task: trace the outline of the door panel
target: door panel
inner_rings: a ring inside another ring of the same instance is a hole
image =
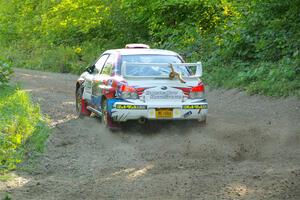
[[[105,94],[104,90],[107,88],[107,82],[111,76],[107,73],[103,73],[104,69],[107,69],[107,64],[110,59],[111,61],[112,54],[105,54],[104,56],[99,59],[97,63],[95,64],[98,69],[100,73],[94,75],[92,82],[92,93],[91,95],[93,107],[97,109],[101,109],[101,101],[103,94]]]
[[[91,100],[92,90],[92,82],[94,75],[92,74],[87,74],[85,77],[84,87],[83,98],[90,101]]]

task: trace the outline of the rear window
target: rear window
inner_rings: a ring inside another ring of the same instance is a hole
[[[171,67],[162,67],[155,65],[152,66],[146,65],[145,66],[141,65],[135,66],[137,65],[130,65],[130,63],[182,63],[182,61],[178,56],[168,55],[125,55],[123,56],[122,57],[122,63],[127,62],[128,64],[126,68],[126,75],[135,76],[147,76],[164,77],[169,75],[171,71]],[[189,76],[190,74],[189,70],[185,67],[179,67],[175,70],[179,72],[184,76]]]

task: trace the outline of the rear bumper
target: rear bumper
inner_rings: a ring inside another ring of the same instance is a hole
[[[141,101],[131,101],[131,102],[119,100],[110,100],[109,103],[109,110],[110,114],[115,121],[123,122],[129,120],[137,120],[143,118],[151,120],[193,120],[205,121],[208,110],[208,104],[206,100],[190,100],[183,102],[177,102],[173,103],[171,102],[149,103],[148,104]],[[163,109],[165,108],[169,109],[172,115],[167,117],[162,117],[157,114],[158,109]]]

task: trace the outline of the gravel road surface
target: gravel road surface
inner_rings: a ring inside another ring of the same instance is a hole
[[[32,200],[47,199],[64,199],[68,200],[85,199],[206,199],[210,200],[229,199],[271,199],[278,200],[287,199],[300,200],[300,101],[295,98],[280,99],[261,96],[250,96],[238,90],[210,90],[206,92],[209,103],[209,113],[207,126],[202,127],[198,123],[187,122],[162,123],[159,130],[154,130],[132,123],[124,130],[112,133],[105,129],[98,118],[94,117],[76,118],[74,96],[75,83],[77,76],[66,74],[48,73],[22,69],[16,69],[13,81],[21,83],[24,89],[30,92],[34,101],[41,105],[42,112],[50,117],[53,132],[49,139],[45,153],[38,159],[36,168],[28,172],[15,172],[19,175],[14,180],[0,184],[0,197],[6,192],[11,193],[12,199],[28,199]]]

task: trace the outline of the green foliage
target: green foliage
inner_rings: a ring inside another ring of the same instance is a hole
[[[156,1],[152,12],[156,14],[151,16],[149,22],[151,35],[158,44],[161,44],[162,47],[186,51],[190,50],[190,52],[194,51],[197,49],[201,48],[201,40],[209,33],[213,32],[217,26],[231,16],[232,11],[225,13],[223,12],[227,5],[221,1],[190,0],[188,1],[175,0],[171,1],[166,1],[163,3]]]
[[[81,43],[89,38],[93,31],[101,26],[105,18],[108,18],[109,13],[109,9],[101,2],[97,0],[89,0],[81,1],[79,0],[75,1],[65,0],[60,1],[52,1],[51,7],[44,12],[41,16],[42,17],[41,32],[45,35],[47,39],[58,45],[63,44],[76,44]]]
[[[32,104],[28,95],[26,92],[14,87],[8,86],[2,86],[0,89],[0,114],[1,112],[0,121],[0,172],[4,172],[16,168],[16,164],[20,163],[21,161],[34,151],[40,152],[43,150],[43,146],[44,142],[48,136],[49,130],[46,126],[43,118],[41,115],[39,107],[36,105]]]
[[[13,72],[10,64],[6,61],[4,61],[0,56],[0,87],[3,84],[7,83],[9,79],[9,77],[12,73]]]
[[[277,64],[271,63],[270,62],[264,63],[266,62],[259,63],[255,69],[252,69],[246,72],[240,72],[238,75],[238,85],[242,86],[248,91],[252,94],[257,93],[262,94],[266,94],[272,96],[279,96],[296,95],[300,96],[300,80],[299,76],[294,69],[294,63],[283,63],[286,61],[282,60]]]
[[[246,2],[235,0],[168,0],[164,1],[156,0],[149,1],[139,0],[116,0],[112,1],[104,0],[63,0],[59,1],[37,0],[16,0],[10,1],[0,0],[0,54],[12,62],[14,66],[61,72],[68,72],[79,73],[89,64],[98,57],[100,52],[106,49],[123,47],[127,43],[140,42],[149,44],[153,47],[171,49],[183,54],[186,59],[191,61],[202,60],[206,71],[205,79],[209,84],[224,87],[238,87],[246,89],[251,93],[260,93],[270,95],[293,95],[298,93],[298,79],[293,77],[299,73],[300,53],[300,29],[299,24],[300,0],[250,0]],[[280,81],[285,85],[280,91],[279,86],[275,80]]]
[[[221,41],[219,54],[225,61],[229,61],[232,59],[237,59],[247,61],[261,60],[266,61],[276,62],[285,57],[294,57],[298,56],[300,47],[298,40],[300,33],[299,29],[300,19],[298,15],[300,8],[300,0],[289,0],[285,1],[275,0],[266,0],[268,1],[257,0],[252,2],[247,10],[242,13],[244,15],[229,22],[226,27],[220,35]]]
[[[296,62],[290,59],[286,58],[277,63],[270,62],[248,63],[241,61],[235,61],[234,63],[230,63],[230,65],[225,65],[221,67],[212,67],[208,69],[207,68],[208,72],[204,79],[211,84],[211,86],[230,88],[233,88],[237,86],[247,91],[251,94],[266,94],[270,96],[283,96],[294,95],[300,97],[300,71],[295,70]]]
[[[300,95],[300,82],[299,78],[300,68],[300,43],[298,42],[300,35],[300,19],[298,15],[300,10],[300,0],[292,1],[269,0],[265,1],[259,0],[252,0],[247,8],[242,7],[237,3],[240,15],[227,22],[224,26],[219,29],[217,33],[218,40],[215,44],[216,48],[208,52],[208,56],[206,56],[207,63],[207,69],[209,72],[207,79],[211,84],[218,86],[224,86],[229,88],[238,87],[245,89],[252,94],[256,93],[274,96]]]
[[[4,200],[12,200],[11,195],[8,193],[6,193],[3,199]]]

